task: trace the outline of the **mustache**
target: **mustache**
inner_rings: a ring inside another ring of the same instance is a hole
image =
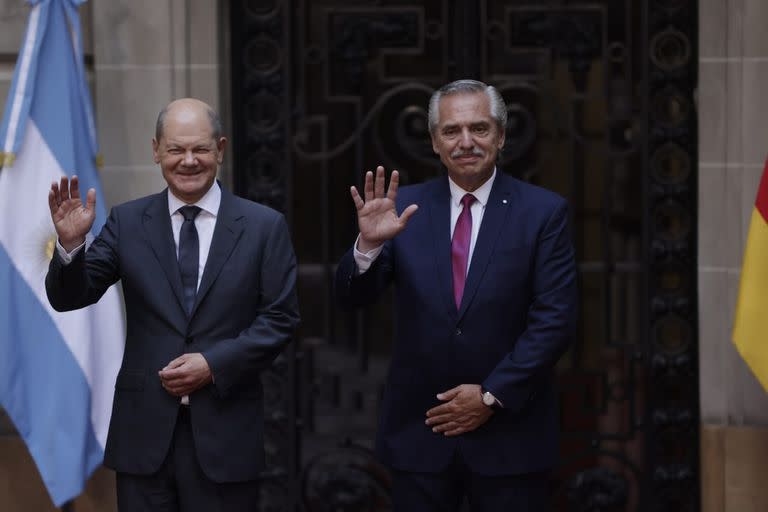
[[[485,153],[478,148],[474,148],[470,151],[457,150],[450,154],[451,158],[457,158],[467,156],[472,156],[483,157]]]

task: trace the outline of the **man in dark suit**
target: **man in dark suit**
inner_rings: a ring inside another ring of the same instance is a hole
[[[290,339],[299,318],[295,292],[296,262],[285,219],[278,212],[230,194],[215,179],[226,145],[217,113],[199,100],[185,99],[173,102],[160,113],[153,145],[154,161],[159,164],[168,187],[159,193],[114,207],[99,236],[85,249],[85,238],[94,220],[95,191],[89,190],[83,206],[76,176],[51,185],[49,205],[59,239],[45,284],[51,305],[60,312],[93,304],[113,283],[122,282],[127,316],[127,335],[122,365],[116,381],[114,402],[105,454],[105,465],[116,470],[118,507],[122,511],[255,511],[258,495],[257,477],[264,466],[263,437],[263,393],[260,376]]]
[[[566,201],[555,194],[507,176],[496,168],[497,155],[504,143],[506,106],[496,89],[470,79],[442,86],[430,99],[429,124],[433,147],[447,169],[448,176],[398,190],[399,174],[393,170],[387,192],[383,167],[365,175],[364,199],[353,186],[350,191],[356,207],[360,234],[353,248],[341,260],[336,277],[337,294],[342,305],[352,307],[373,303],[389,283],[394,283],[397,318],[392,356],[377,438],[377,454],[392,469],[394,511],[456,512],[466,496],[474,512],[541,512],[549,509],[548,472],[556,462],[558,451],[558,418],[553,379],[554,365],[573,338],[576,322],[576,274]]]

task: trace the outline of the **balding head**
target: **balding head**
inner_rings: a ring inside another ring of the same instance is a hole
[[[198,100],[185,98],[172,102],[161,111],[158,117],[155,137],[152,142],[154,161],[160,165],[164,177],[172,194],[189,205],[199,200],[211,187],[215,181],[218,166],[222,164],[226,138],[220,136],[221,131],[219,117],[210,106]]]
[[[213,139],[218,140],[221,136],[222,129],[220,117],[212,107],[206,103],[194,98],[181,98],[183,99],[174,100],[161,110],[156,121],[156,127],[155,140],[160,141],[164,134],[166,120],[169,115],[177,116],[188,119],[193,116],[205,115],[209,121]]]

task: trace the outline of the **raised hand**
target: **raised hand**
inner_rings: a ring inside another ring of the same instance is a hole
[[[88,189],[85,207],[81,199],[77,175],[72,177],[71,181],[64,175],[59,184],[54,181],[48,194],[48,201],[52,219],[60,242],[64,249],[69,252],[84,243],[86,235],[90,230],[95,220],[95,210],[96,194],[95,189]]]
[[[349,189],[357,210],[360,239],[358,243],[358,250],[365,252],[372,250],[398,234],[404,229],[408,220],[419,207],[414,204],[410,205],[398,216],[395,205],[395,201],[399,184],[399,174],[397,170],[392,170],[389,186],[385,195],[385,172],[383,166],[378,166],[375,175],[370,171],[366,173],[364,189],[364,202],[354,185]]]

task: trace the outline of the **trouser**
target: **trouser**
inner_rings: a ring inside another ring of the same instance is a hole
[[[256,481],[232,483],[217,483],[209,479],[204,473],[197,458],[188,406],[181,405],[170,449],[158,472],[151,475],[135,475],[117,472],[117,494],[118,508],[120,512],[250,512],[258,509],[259,487]]]

